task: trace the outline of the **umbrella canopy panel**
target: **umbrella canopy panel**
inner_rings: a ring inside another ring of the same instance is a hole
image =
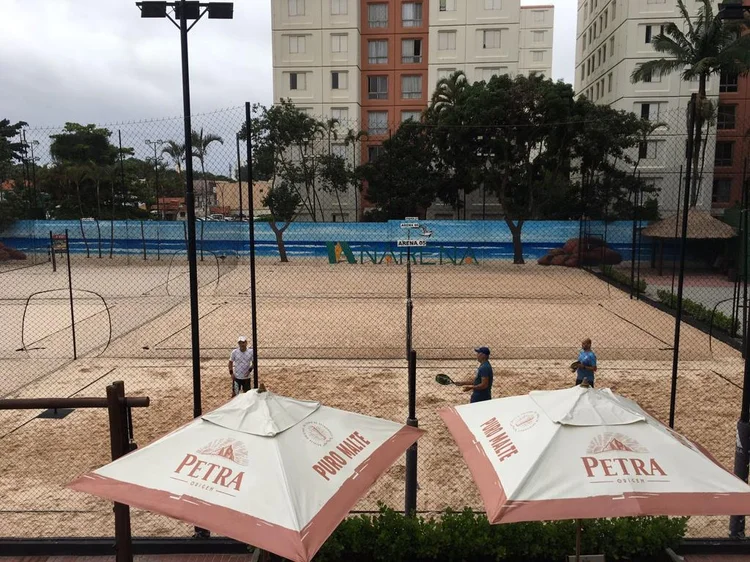
[[[651,417],[635,403],[609,391],[574,387],[569,389],[529,394],[443,409],[440,413],[462,452],[481,493],[489,519],[494,523],[524,521],[650,515],[727,515],[744,513],[750,503],[750,487],[717,464],[705,451]]]

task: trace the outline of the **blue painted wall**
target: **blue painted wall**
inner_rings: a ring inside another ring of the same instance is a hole
[[[186,251],[186,226],[184,222],[141,221],[82,221],[19,221],[0,235],[0,240],[7,245],[26,252],[47,252],[50,232],[61,235],[68,229],[72,253],[85,253],[87,244],[91,254],[98,253],[100,242],[103,253],[109,254],[112,232],[115,254],[142,254],[145,239],[147,255],[156,255],[157,249],[164,254]],[[386,223],[292,223],[284,235],[289,258],[328,257],[326,242],[348,242],[357,260],[367,251],[381,253],[391,248],[397,256],[401,249],[396,249],[396,240],[406,237],[406,230],[400,228],[400,220]],[[478,260],[513,260],[512,235],[504,221],[442,221],[419,221],[433,232],[423,255],[438,255],[440,245],[447,251],[460,250],[470,247]],[[524,224],[522,234],[524,257],[534,261],[553,248],[559,248],[569,239],[579,236],[579,221],[529,221]],[[198,246],[215,253],[236,253],[244,255],[249,254],[248,223],[199,222],[195,225]],[[630,260],[633,224],[629,220],[610,223],[591,223],[590,232],[594,236],[605,237],[609,246],[621,253],[624,260]],[[256,254],[261,257],[279,257],[274,234],[267,223],[255,223]],[[648,259],[650,248],[645,239],[640,259]],[[411,238],[420,238],[413,230]]]

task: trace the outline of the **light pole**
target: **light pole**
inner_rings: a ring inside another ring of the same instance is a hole
[[[191,322],[191,333],[194,417],[198,417],[202,414],[200,376],[199,318],[198,305],[195,218],[195,199],[193,185],[190,94],[189,85],[188,50],[188,32],[206,12],[209,19],[233,19],[233,2],[216,2],[202,3],[198,1],[179,0],[175,2],[164,2],[156,1],[136,2],[136,6],[140,9],[142,18],[168,18],[180,31],[185,144],[186,156],[185,168],[186,174],[186,185],[185,196],[187,211],[188,249]],[[175,18],[168,14],[168,7],[173,10]],[[188,20],[195,20],[189,27]]]
[[[159,220],[163,220],[159,198],[159,188],[158,165],[158,159],[157,152],[160,147],[164,144],[166,144],[166,141],[160,140],[152,141],[146,138],[145,143],[150,146],[153,146],[154,152],[155,183],[155,189],[157,212],[157,217]]]

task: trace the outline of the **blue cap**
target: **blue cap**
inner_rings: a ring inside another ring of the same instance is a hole
[[[481,353],[488,356],[490,355],[490,349],[487,347],[479,347],[474,349],[474,351],[478,353]]]

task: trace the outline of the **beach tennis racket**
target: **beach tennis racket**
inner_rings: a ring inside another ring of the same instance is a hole
[[[440,373],[442,374],[437,374],[435,377],[436,382],[442,385],[454,385],[458,386],[458,384],[453,381],[447,374],[444,374]]]
[[[575,372],[581,365],[579,361],[574,361],[570,366],[570,370],[573,372]]]

